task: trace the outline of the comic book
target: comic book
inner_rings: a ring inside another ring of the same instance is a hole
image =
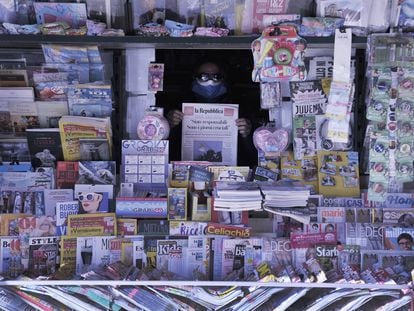
[[[89,236],[96,235],[94,236],[116,235],[116,218],[114,213],[95,213],[93,214],[79,214],[69,215],[68,218],[67,235],[79,237],[80,236]]]
[[[290,82],[291,97],[293,104],[293,135],[294,157],[296,160],[300,160],[306,157],[311,157],[316,156],[317,146],[316,131],[317,133],[316,122],[316,116],[325,114],[327,102],[327,96],[322,86],[321,80],[314,80],[312,81],[308,81]]]
[[[59,121],[59,127],[61,135],[62,148],[65,161],[78,161],[81,157],[79,140],[83,138],[105,138],[108,142],[110,152],[112,148],[112,133],[110,119],[108,118],[99,118],[75,116],[63,116]]]
[[[74,185],[75,185],[77,180],[78,180],[79,163],[76,161],[59,161],[57,162],[56,171],[56,187],[59,189],[73,189]]]
[[[52,274],[56,271],[56,265],[58,254],[58,242],[57,237],[49,236],[51,237],[33,237],[29,238],[29,260],[28,269],[30,274],[34,276],[46,276]]]
[[[328,197],[360,197],[359,174],[358,152],[330,151],[317,151],[319,173],[318,174],[319,193]]]

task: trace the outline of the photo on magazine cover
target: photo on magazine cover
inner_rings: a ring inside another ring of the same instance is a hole
[[[80,205],[79,206],[79,214],[94,213],[105,212],[109,212],[109,201],[107,192],[76,192],[76,197],[79,201]]]
[[[222,152],[222,141],[194,141],[193,149],[194,156],[194,160],[199,161],[221,162],[223,161]]]
[[[107,139],[96,138],[92,139],[83,138],[79,139],[80,153],[80,161],[109,161],[111,157],[109,144]]]
[[[79,161],[79,176],[77,182],[79,184],[111,184],[115,185],[116,181],[116,165],[115,161]]]
[[[13,139],[7,140],[0,140],[0,165],[5,164],[18,164],[21,162],[30,162],[30,156],[29,152],[28,143],[26,139]]]

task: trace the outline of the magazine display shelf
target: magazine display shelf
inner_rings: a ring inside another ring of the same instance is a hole
[[[80,44],[95,44],[102,48],[109,49],[142,48],[171,49],[251,49],[250,44],[259,36],[239,36],[217,37],[185,37],[181,38],[171,37],[145,37],[133,36],[115,37],[93,36],[73,36],[51,35],[0,35],[0,48],[39,48],[41,44]],[[333,37],[307,37],[308,48],[316,47],[320,48],[333,47],[334,40]],[[353,48],[365,48],[366,44],[366,37],[353,37]]]
[[[232,50],[243,49],[247,50],[251,48],[251,42],[259,36],[233,36],[216,38],[210,37],[188,37],[184,38],[162,37],[140,37],[136,36],[114,37],[70,36],[48,35],[49,36],[35,35],[0,35],[0,49],[40,49],[42,44],[98,45],[102,49],[122,51],[128,49],[150,48],[159,49],[228,49]],[[264,282],[206,281],[128,281],[120,280],[114,281],[104,280],[100,281],[92,280],[33,280],[29,281],[25,280],[9,280],[5,281],[0,281],[0,286],[71,286],[75,285],[102,286],[173,286],[224,287],[228,286],[249,287],[253,286],[268,287],[303,288],[328,288],[375,289],[398,290],[409,290],[409,285],[370,284],[332,283],[290,283]],[[334,41],[332,37],[311,37],[307,38],[309,48],[333,48]],[[367,41],[365,37],[353,37],[353,42],[352,47],[358,49],[365,49]]]
[[[339,284],[335,283],[301,283],[303,282],[291,283],[265,282],[241,281],[153,281],[132,281],[118,280],[114,281],[102,280],[40,280],[25,281],[12,280],[8,281],[0,281],[0,286],[73,286],[85,285],[92,286],[187,286],[210,287],[226,287],[230,286],[247,287],[257,286],[264,287],[307,288],[330,288],[371,289],[404,290],[410,289],[408,285],[375,284],[361,284],[343,283]]]

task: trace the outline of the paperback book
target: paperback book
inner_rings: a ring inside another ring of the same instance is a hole
[[[85,237],[77,237],[76,264],[76,274],[79,275],[95,268],[95,269],[110,264],[110,240],[114,237],[102,236],[91,236]]]

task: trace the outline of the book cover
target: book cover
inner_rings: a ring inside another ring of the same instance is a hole
[[[317,133],[316,122],[316,116],[325,114],[326,106],[328,101],[320,80],[314,80],[312,81],[308,81],[290,82],[290,88],[293,105],[293,130],[292,128],[293,136],[294,158],[297,160],[302,160],[305,156],[309,157],[316,156],[317,146],[316,131]]]
[[[114,213],[96,213],[94,214],[79,214],[69,215],[68,218],[67,234],[70,236],[89,236],[96,235],[94,236],[116,235],[116,218]]]
[[[56,171],[56,187],[59,189],[73,189],[78,179],[79,164],[77,161],[73,162],[69,161],[59,161],[57,162]]]
[[[43,276],[53,274],[56,270],[56,265],[58,254],[58,242],[57,237],[49,236],[51,237],[33,237],[29,238],[29,261],[28,270],[31,275],[36,276]]]
[[[187,216],[187,188],[168,188],[168,220],[186,220]]]
[[[62,148],[60,138],[60,133],[58,128],[52,128],[42,129],[27,129],[26,132],[30,154],[35,166],[55,167],[57,161],[62,161],[63,157]]]
[[[318,163],[318,173],[319,193],[328,197],[360,197],[359,174],[358,152],[326,151],[317,151]]]
[[[79,212],[79,201],[65,201],[63,202],[57,202],[56,205],[56,225],[57,233],[55,233],[59,236],[62,236],[67,235],[67,229],[68,217],[69,215],[78,214]]]
[[[18,236],[17,220],[20,218],[27,216],[29,216],[21,213],[11,213],[9,214],[0,214],[0,236]]]

